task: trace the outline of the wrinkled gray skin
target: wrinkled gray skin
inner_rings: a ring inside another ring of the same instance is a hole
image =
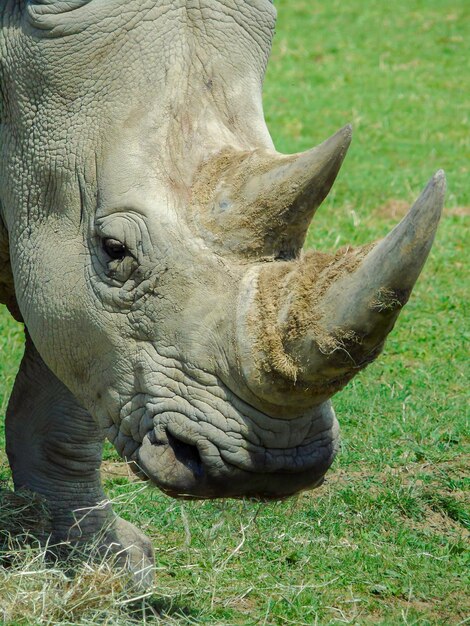
[[[151,578],[152,547],[135,527],[115,517],[100,487],[101,440],[107,436],[138,473],[172,495],[186,497],[233,497],[280,498],[320,484],[337,451],[338,427],[329,398],[378,354],[423,265],[432,242],[444,196],[444,174],[437,173],[403,222],[374,248],[343,251],[321,264],[322,254],[301,252],[312,214],[329,191],[351,140],[347,126],[319,147],[300,155],[284,156],[276,152],[262,116],[261,88],[275,22],[275,10],[268,0],[3,0],[0,10],[0,299],[27,328],[26,350],[7,413],[7,448],[16,488],[27,487],[46,496],[52,513],[53,540],[89,541],[100,532],[103,548],[119,552],[143,583]]]

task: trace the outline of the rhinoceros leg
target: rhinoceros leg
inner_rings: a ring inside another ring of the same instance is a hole
[[[74,544],[95,544],[98,553],[108,552],[118,555],[118,560],[132,571],[138,584],[146,586],[153,581],[153,550],[150,540],[134,526],[115,515],[102,489],[99,470],[101,462],[103,437],[89,413],[80,406],[70,392],[46,366],[26,332],[26,348],[7,411],[6,427],[7,451],[16,489],[23,487],[45,496],[52,519],[52,543],[67,542]]]

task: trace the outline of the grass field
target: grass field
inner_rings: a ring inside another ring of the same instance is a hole
[[[468,489],[468,269],[470,193],[470,102],[468,63],[470,58],[470,5],[467,0],[398,0],[394,2],[347,0],[277,0],[279,22],[265,88],[265,115],[279,151],[300,151],[320,142],[350,120],[354,124],[355,139],[334,189],[318,213],[309,233],[308,246],[330,250],[346,243],[359,244],[382,236],[396,223],[436,169],[443,167],[448,175],[447,206],[430,260],[381,357],[334,399],[342,430],[342,450],[324,487],[283,503],[264,505],[244,502],[180,503],[129,479],[108,448],[104,483],[118,513],[142,527],[155,541],[158,580],[152,597],[131,602],[121,582],[104,569],[80,572],[73,581],[57,568],[44,569],[41,553],[32,549],[9,569],[0,569],[0,617],[7,624],[129,624],[134,623],[259,625],[366,624],[464,624],[470,620],[468,585],[469,510]],[[0,313],[0,418],[4,412],[22,350],[21,330],[2,309]]]

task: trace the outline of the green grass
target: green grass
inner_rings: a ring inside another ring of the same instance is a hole
[[[164,623],[193,624],[460,624],[470,615],[467,568],[469,511],[465,467],[468,463],[468,288],[470,133],[468,70],[470,31],[470,6],[466,0],[341,1],[279,0],[277,33],[265,87],[265,115],[279,151],[300,151],[320,142],[350,120],[355,130],[353,143],[333,192],[317,213],[309,234],[307,245],[329,250],[346,243],[359,244],[385,235],[438,167],[447,170],[449,186],[446,211],[428,264],[381,357],[334,399],[342,430],[342,450],[325,487],[283,503],[260,505],[245,502],[181,503],[108,472],[105,485],[120,514],[141,527],[154,539],[157,556],[157,584],[153,598],[142,604],[126,604],[122,589],[102,603],[101,620],[123,625],[146,615],[149,624],[162,614]],[[21,354],[21,330],[2,309],[0,313],[0,416],[4,410]],[[11,623],[65,623],[93,623],[100,611],[92,604],[89,612],[55,614],[54,620],[39,608],[29,622],[13,612]],[[0,607],[11,601],[11,574],[0,569]],[[70,584],[52,571],[46,592],[52,597]],[[24,581],[24,593],[33,593]]]

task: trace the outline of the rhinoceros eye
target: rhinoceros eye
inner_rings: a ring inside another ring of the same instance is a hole
[[[127,254],[127,250],[125,245],[121,242],[115,239],[109,238],[104,238],[102,244],[105,252],[111,259],[116,260],[123,260]]]

